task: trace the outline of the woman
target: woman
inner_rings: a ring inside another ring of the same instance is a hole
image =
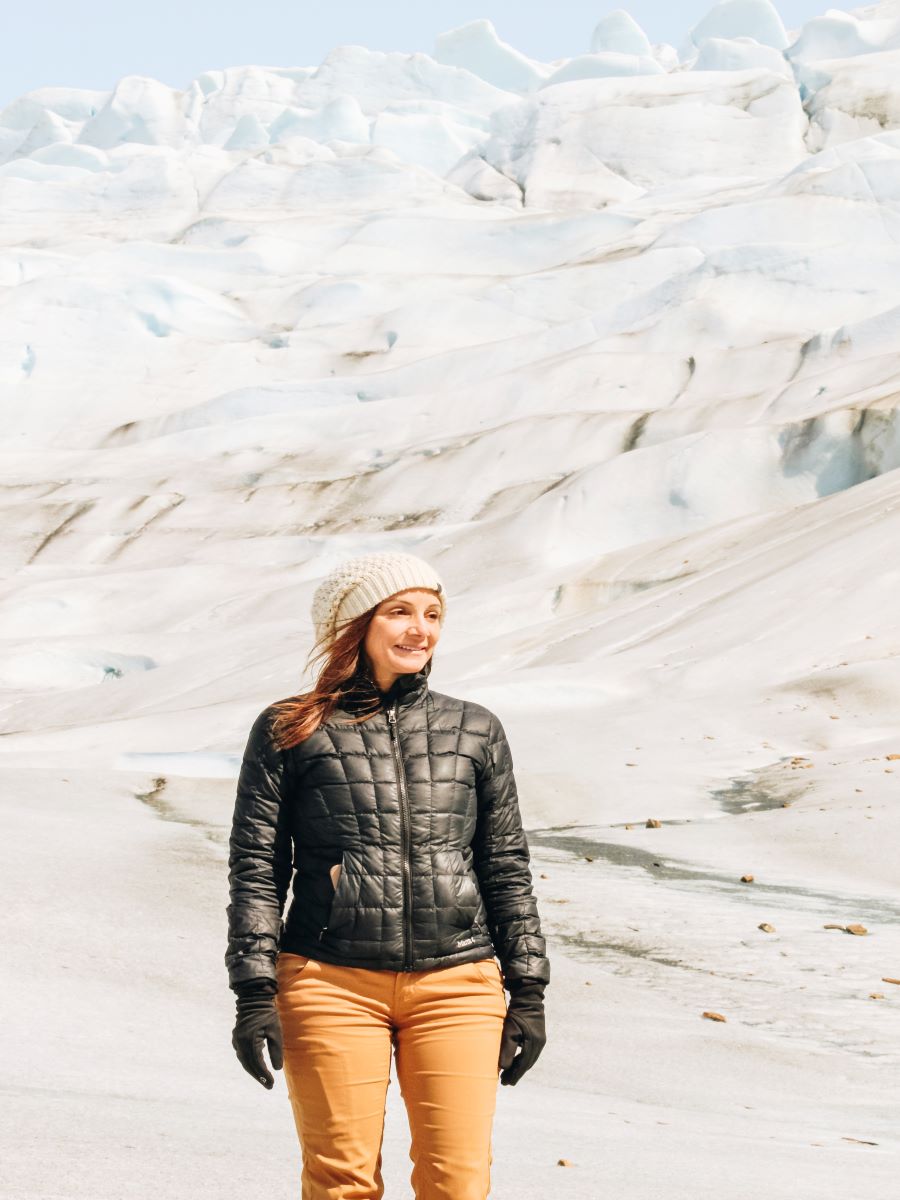
[[[417,1200],[482,1200],[490,1193],[491,1133],[498,1080],[513,1085],[536,1060],[545,1042],[543,995],[549,972],[507,741],[499,719],[483,706],[429,690],[427,682],[446,611],[446,593],[436,570],[412,554],[377,554],[346,561],[319,585],[312,600],[317,653],[326,659],[312,691],[269,705],[252,725],[239,777],[230,846],[227,968],[238,1006],[233,1043],[243,1067],[268,1089],[275,1083],[261,1052],[267,1042],[273,1069],[283,1066],[303,1155],[303,1200],[374,1200],[383,1196],[381,1150],[392,1047],[411,1129],[412,1184]],[[293,870],[292,901],[285,923],[281,919]]]

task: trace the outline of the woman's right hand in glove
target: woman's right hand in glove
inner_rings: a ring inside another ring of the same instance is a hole
[[[237,1017],[232,1037],[232,1044],[239,1060],[246,1071],[270,1091],[274,1085],[274,1078],[268,1068],[263,1055],[263,1045],[267,1044],[272,1068],[280,1071],[283,1067],[283,1055],[282,1032],[275,1001],[277,986],[274,981],[262,977],[241,982],[235,989]]]

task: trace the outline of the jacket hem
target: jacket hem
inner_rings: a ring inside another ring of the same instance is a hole
[[[497,957],[492,941],[487,941],[468,946],[459,952],[427,956],[414,955],[411,965],[405,968],[402,955],[395,958],[350,956],[331,950],[322,943],[285,936],[281,941],[280,950],[336,965],[371,970],[389,970],[403,973],[447,967],[467,962],[479,961],[489,957]]]

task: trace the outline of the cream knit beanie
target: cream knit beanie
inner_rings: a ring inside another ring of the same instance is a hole
[[[388,552],[361,556],[340,564],[318,586],[312,599],[312,617],[317,641],[334,639],[337,626],[345,620],[358,616],[398,592],[413,588],[425,588],[435,590],[441,603],[441,624],[446,616],[446,596],[442,581],[434,568],[422,559],[410,554]]]

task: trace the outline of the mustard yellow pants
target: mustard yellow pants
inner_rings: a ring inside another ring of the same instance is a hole
[[[491,1140],[499,1073],[499,1050],[506,1005],[500,969],[495,959],[409,973],[339,966],[282,951],[277,960],[277,1007],[283,1031],[285,1076],[302,1151],[301,1200],[379,1200],[385,1194],[381,1170],[385,1107],[392,1051],[411,1130],[412,1184],[416,1200],[484,1200],[490,1190]]]

